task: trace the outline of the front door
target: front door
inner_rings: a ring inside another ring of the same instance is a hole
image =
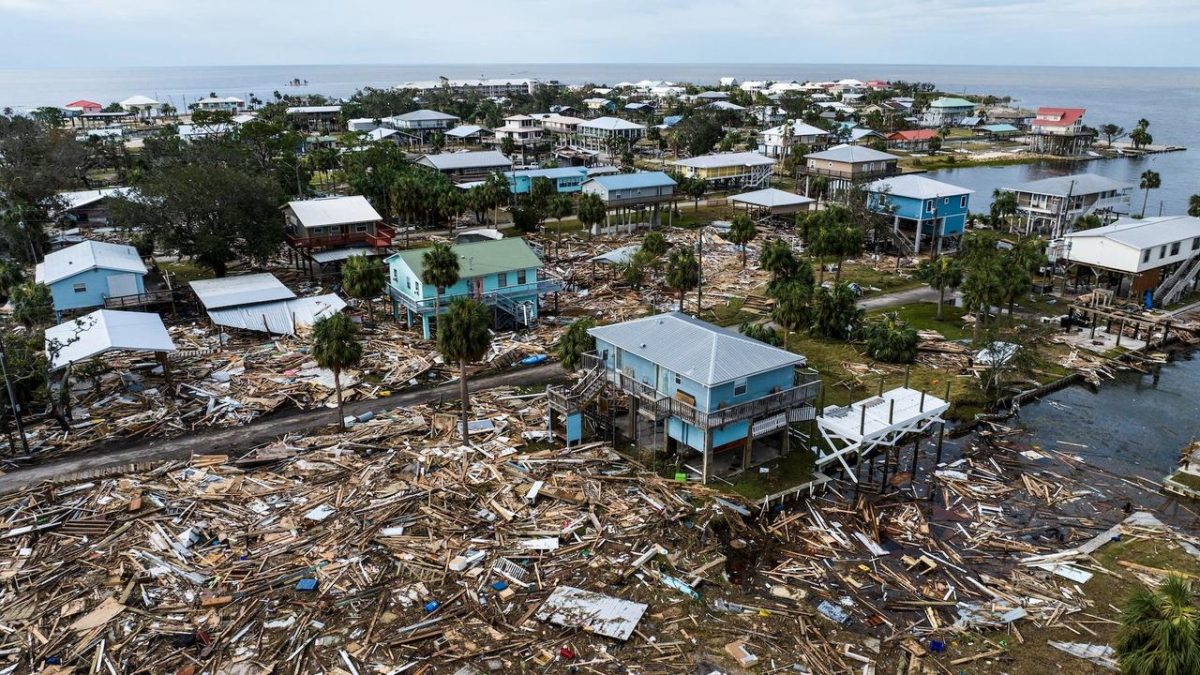
[[[471,296],[475,298],[482,298],[484,291],[483,277],[477,277],[470,280]]]

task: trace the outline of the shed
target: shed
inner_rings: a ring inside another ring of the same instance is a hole
[[[100,309],[73,320],[62,323],[45,331],[46,354],[50,359],[50,370],[57,370],[111,351],[162,352],[175,351],[175,346],[159,315],[151,313]]]

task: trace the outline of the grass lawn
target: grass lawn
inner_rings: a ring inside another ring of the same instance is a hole
[[[923,282],[908,273],[896,271],[892,269],[878,270],[871,264],[847,262],[842,267],[841,282],[846,283],[854,282],[858,284],[864,289],[864,295],[892,292],[921,286]],[[833,282],[833,274],[827,272],[824,278],[828,281]],[[819,271],[814,265],[814,278],[819,278]],[[874,288],[881,289],[878,291],[868,290]]]
[[[1007,649],[999,666],[994,659],[986,659],[967,665],[954,667],[954,671],[972,675],[1004,671],[1016,675],[1043,675],[1048,672],[1075,673],[1108,673],[1084,660],[1072,657],[1050,646],[1049,641],[1079,642],[1113,645],[1117,636],[1120,609],[1126,600],[1142,583],[1131,570],[1121,565],[1122,561],[1159,569],[1165,569],[1200,576],[1200,562],[1188,554],[1174,541],[1162,539],[1125,538],[1120,541],[1107,543],[1092,556],[1101,569],[1081,587],[1091,604],[1084,612],[1066,616],[1055,625],[1042,628],[1025,621],[1017,624],[1025,640],[1022,644],[1006,631],[996,631],[983,635],[993,642],[1006,644]],[[958,639],[958,647],[954,653],[947,652],[943,658],[948,660],[991,650],[994,646],[980,639],[972,640],[968,637]]]
[[[187,260],[181,260],[174,262],[158,262],[158,267],[163,271],[171,274],[173,286],[178,286],[194,280],[208,279],[214,276],[211,270],[199,265],[193,261]]]
[[[810,450],[796,447],[794,443],[792,449],[787,455],[766,464],[762,468],[767,468],[767,473],[762,473],[757,466],[739,476],[731,489],[735,492],[747,498],[756,500],[810,480],[815,466],[815,457]]]
[[[947,303],[943,307],[941,320],[937,319],[937,303],[919,302],[876,310],[868,314],[868,320],[888,312],[895,312],[906,322],[919,330],[935,330],[950,340],[971,339],[971,330],[961,321],[967,312],[963,308],[953,306]]]

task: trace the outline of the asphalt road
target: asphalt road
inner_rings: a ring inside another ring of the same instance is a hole
[[[117,449],[101,448],[14,470],[0,477],[0,494],[8,494],[51,480],[68,478],[75,475],[139,463],[190,458],[194,453],[239,455],[288,433],[307,433],[322,427],[337,423],[337,409],[292,411],[267,417],[244,426],[210,431],[174,438],[156,439]],[[459,384],[455,381],[434,387],[408,390],[388,397],[349,403],[345,406],[346,414],[357,416],[367,412],[379,413],[398,407],[458,400]],[[511,370],[468,381],[469,391],[478,391],[505,386],[525,386],[552,383],[566,379],[565,371],[556,363]]]

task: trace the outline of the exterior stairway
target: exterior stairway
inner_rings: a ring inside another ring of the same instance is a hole
[[[1176,271],[1160,284],[1152,296],[1156,306],[1166,306],[1178,299],[1182,294],[1191,280],[1195,277],[1200,268],[1200,255],[1190,258],[1181,264]]]

